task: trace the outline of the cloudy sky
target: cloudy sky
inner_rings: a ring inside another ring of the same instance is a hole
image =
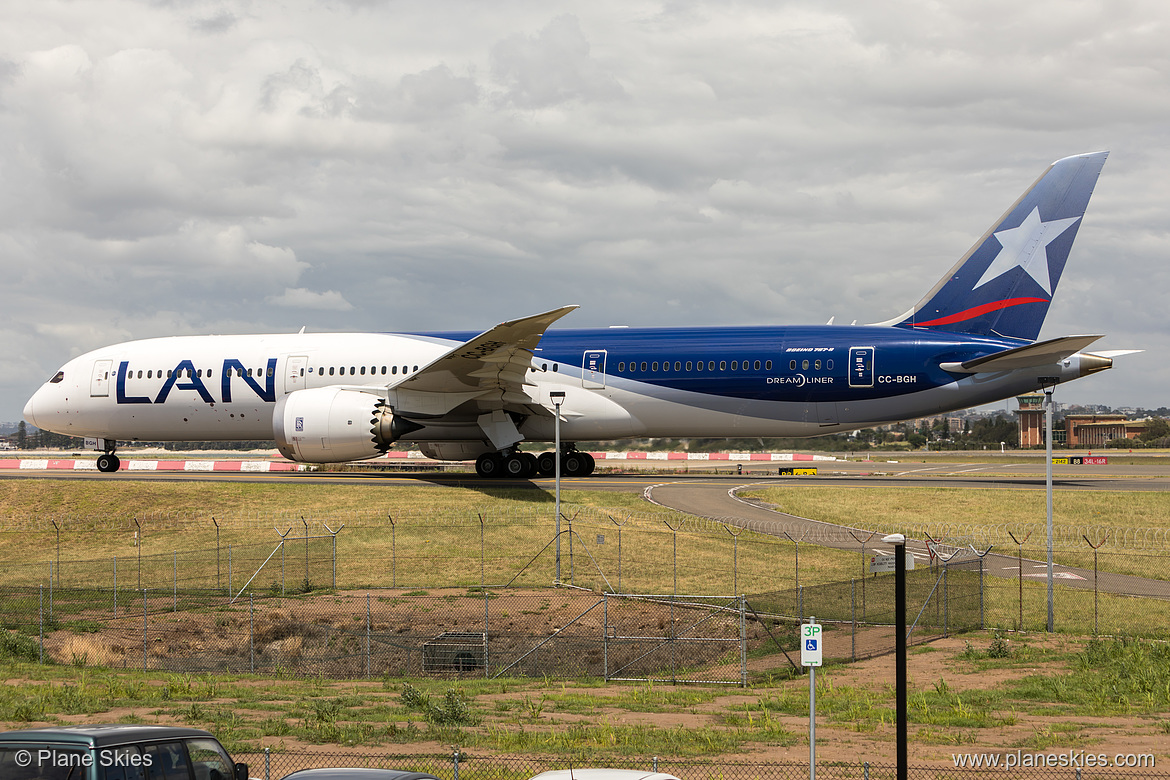
[[[573,302],[582,305],[565,326],[875,322],[907,310],[1050,163],[1058,157],[1104,149],[1112,150],[1042,336],[1106,332],[1101,349],[1145,348],[1110,371],[1060,389],[1061,401],[1153,406],[1170,404],[1166,305],[1170,248],[1170,10],[1163,0],[736,2],[610,2],[311,0],[0,1],[0,420],[17,420],[25,399],[67,358],[108,343],[155,335],[312,330],[474,329]]]

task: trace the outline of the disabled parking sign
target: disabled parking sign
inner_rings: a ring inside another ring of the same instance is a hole
[[[822,666],[822,626],[814,623],[801,625],[801,665],[816,667]]]

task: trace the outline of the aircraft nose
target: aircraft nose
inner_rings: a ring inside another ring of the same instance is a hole
[[[36,394],[33,395],[25,405],[22,414],[24,420],[35,427],[39,428],[35,418],[35,406]]]

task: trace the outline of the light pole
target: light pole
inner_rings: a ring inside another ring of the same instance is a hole
[[[905,535],[896,533],[883,537],[882,542],[893,546],[895,559],[895,591],[896,703],[897,780],[907,780],[908,775],[907,682],[907,663],[905,587],[906,572],[905,555]]]
[[[1054,587],[1053,478],[1053,393],[1059,377],[1042,377],[1040,381],[1044,382],[1046,430],[1046,500],[1047,520],[1046,524],[1047,538],[1047,632],[1052,633],[1054,629]]]
[[[561,455],[560,432],[560,422],[561,418],[560,409],[565,397],[565,391],[550,391],[550,398],[554,404],[555,414],[555,442],[554,447],[555,469],[555,537],[555,581],[559,583],[561,579],[561,550],[560,527],[561,513],[560,504]]]

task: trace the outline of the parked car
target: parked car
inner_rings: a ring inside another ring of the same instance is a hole
[[[649,771],[630,769],[602,768],[579,768],[575,769],[551,770],[534,776],[531,780],[680,780],[671,774]]]
[[[143,725],[108,724],[41,728],[0,733],[0,777],[4,780],[158,780],[176,778],[199,780],[249,780],[247,764],[233,762],[226,750],[210,732],[192,728]]]
[[[281,780],[439,780],[431,774],[404,770],[369,768],[350,768],[338,767],[330,768],[302,769],[284,776]]]

